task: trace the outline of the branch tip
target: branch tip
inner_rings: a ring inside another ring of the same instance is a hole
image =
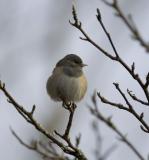
[[[99,21],[102,21],[101,13],[98,7],[97,9],[97,15],[96,16]]]
[[[149,130],[148,130],[141,125],[140,126],[140,127],[144,132],[149,133]]]
[[[75,22],[71,22],[71,20],[69,20],[69,23],[73,26],[74,26],[79,29],[81,28],[81,23],[78,19],[75,7],[76,6],[72,5],[72,14],[74,21]]]
[[[1,79],[0,81],[0,89],[5,89],[5,83],[2,83]]]
[[[33,115],[36,108],[36,106],[34,104],[30,113],[32,115]]]
[[[140,115],[140,119],[143,119],[144,115],[143,111]]]
[[[97,105],[97,101],[96,96],[98,94],[95,90],[91,98],[91,99],[93,103],[93,104]]]
[[[149,73],[148,71],[146,78],[145,88],[148,88],[149,84]]]
[[[87,41],[88,39],[87,38],[79,37],[81,40]]]
[[[78,147],[80,143],[81,138],[81,134],[79,134],[76,138],[76,142],[75,146]]]
[[[112,84],[117,88],[115,89],[119,89],[119,84],[115,82]]]
[[[135,63],[133,62],[132,66],[131,64],[131,69],[134,75],[135,66]]]
[[[11,100],[7,98],[7,102],[9,103],[13,103],[12,102]]]

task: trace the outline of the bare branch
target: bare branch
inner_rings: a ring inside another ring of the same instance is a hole
[[[84,35],[85,39],[84,37],[83,40],[86,39],[84,40],[89,42],[99,50],[105,55],[111,59],[115,59],[115,56],[113,56],[107,52],[102,48],[95,42],[89,37],[82,27],[81,22],[77,19],[79,18],[75,16],[77,16],[76,11],[73,5],[73,9],[72,13],[74,20],[74,22],[69,21],[70,24],[75,27],[79,30],[80,30],[80,32]],[[74,18],[75,17],[77,18]]]
[[[98,92],[97,94],[101,101],[102,102],[106,104],[108,104],[116,107],[120,109],[122,109],[128,111],[130,110],[125,106],[123,104],[119,103],[112,102],[105,98],[106,97],[100,96],[102,95]]]
[[[79,159],[86,160],[87,160],[87,159],[81,150],[76,147],[73,146],[69,138],[67,137],[66,141],[68,144],[68,146],[64,144],[55,138],[42,127],[41,124],[38,123],[33,116],[33,114],[35,110],[35,104],[33,107],[31,111],[32,112],[27,111],[24,106],[18,105],[20,104],[16,102],[16,101],[10,94],[6,89],[5,86],[5,84],[0,81],[0,90],[4,93],[8,100],[19,113],[24,119],[35,127],[38,131],[44,135],[50,140],[54,143],[59,147],[61,148],[64,153],[71,155]],[[67,125],[68,129],[66,129],[66,136],[68,136],[71,126],[70,126],[71,124]],[[69,109],[72,110],[74,110],[74,108]],[[72,106],[74,107],[75,106],[76,108],[76,105]],[[70,118],[69,120],[71,121]]]
[[[100,11],[101,10],[97,9],[97,19],[99,22],[109,41],[115,54],[115,56],[113,56],[113,55],[109,53],[99,45],[90,38],[89,36],[84,30],[82,26],[83,25],[78,25],[78,17],[76,18],[74,18],[74,23],[71,22],[70,24],[74,26],[76,28],[84,35],[85,39],[85,41],[89,42],[90,43],[94,46],[102,53],[107,57],[114,61],[117,61],[119,63],[127,70],[134,80],[136,80],[144,92],[145,95],[148,102],[149,104],[149,93],[147,89],[148,85],[146,85],[146,82],[143,82],[138,73],[134,73],[135,66],[133,63],[133,65],[129,67],[122,59],[119,55],[114,44],[110,35],[107,31],[107,30],[103,22],[101,16]],[[77,16],[75,8],[73,12],[72,11],[73,17]],[[114,3],[117,3],[117,1],[114,1]]]
[[[109,41],[116,56],[116,58],[114,60],[120,63],[130,74],[139,84],[143,90],[145,94],[148,101],[149,103],[149,94],[147,89],[148,85],[148,82],[146,77],[146,82],[144,83],[141,79],[139,75],[140,74],[138,74],[134,72],[135,68],[135,64],[134,61],[131,67],[130,67],[121,59],[112,40],[112,39],[105,26],[102,21],[102,18],[98,18],[102,16],[101,15],[99,11],[99,9],[97,9],[97,16],[96,16],[104,32],[109,40]],[[117,5],[117,1],[116,0],[112,2],[114,3],[112,4]]]
[[[76,138],[76,142],[75,146],[78,147],[79,147],[79,146],[81,139],[81,134],[79,134]]]
[[[135,94],[133,94],[131,90],[127,89],[127,92],[132,99],[144,105],[145,105],[149,106],[149,103],[142,100],[138,98],[137,98]]]
[[[129,13],[128,17],[126,16],[125,15],[123,11],[121,9],[119,5],[117,0],[112,0],[114,1],[110,3],[105,0],[102,1],[108,6],[112,8],[116,11],[116,15],[121,19],[128,28],[132,34],[133,39],[137,40],[140,44],[145,49],[148,54],[149,52],[149,43],[144,40],[142,36],[138,30],[138,29],[131,15]]]
[[[100,10],[97,8],[97,16],[96,14],[97,19],[105,33],[107,37],[108,38],[114,52],[116,56],[116,59],[120,58],[119,57],[118,53],[113,43],[112,39],[110,35],[107,31],[102,21]]]
[[[74,114],[76,107],[77,107],[75,103],[72,103],[72,105],[71,103],[69,107],[68,105],[69,114],[70,112],[69,119],[65,132],[63,136],[64,139],[68,139],[69,137],[70,130],[72,125],[72,122]]]
[[[146,77],[145,89],[146,88],[148,88],[149,84],[149,71]]]
[[[36,108],[36,106],[34,104],[30,113],[32,115],[33,115]]]
[[[51,158],[49,155],[43,152],[38,148],[37,143],[34,143],[34,145],[30,145],[24,142],[15,132],[12,128],[10,128],[11,132],[16,139],[20,142],[20,144],[31,150],[34,150],[35,151],[43,157],[46,158]]]
[[[137,118],[141,124],[142,124],[141,129],[146,132],[149,133],[149,125],[144,121],[143,117],[144,117],[143,113],[139,114],[134,110],[134,108],[128,100],[127,98],[120,88],[118,83],[114,83],[115,86],[118,91],[121,95],[125,101],[127,105],[129,108],[129,110],[126,110],[133,115],[135,118],[136,116],[136,120]]]
[[[46,148],[48,147],[42,143],[42,142],[34,140],[31,141],[31,144],[28,144],[23,141],[16,133],[11,127],[10,129],[14,137],[18,140],[20,144],[27,148],[27,149],[32,150],[39,154],[41,156],[42,156],[43,159],[48,160],[69,160],[69,158],[64,156],[65,155],[62,155],[58,154],[56,150],[52,148],[54,147],[51,145],[50,144],[50,148]]]
[[[104,153],[105,154],[101,154],[102,148],[102,139],[99,129],[98,125],[98,121],[99,119],[95,121],[93,121],[92,126],[96,140],[95,153],[95,158],[98,160],[107,160],[105,159],[109,158],[110,155],[114,152],[117,147],[118,146],[114,144],[107,149]]]
[[[110,119],[109,117],[107,118],[104,116],[103,115],[98,109],[97,103],[93,102],[94,107],[91,107],[89,108],[91,113],[99,120],[103,122],[104,123],[118,135],[119,135],[122,141],[123,142],[133,151],[140,160],[145,160],[144,158],[132,143],[128,140],[126,136],[124,135],[123,134],[116,126],[112,121],[110,116]]]
[[[130,113],[135,117],[136,117],[137,121],[138,119],[139,121],[142,125],[140,127],[144,132],[149,133],[149,126],[145,121],[143,118],[144,118],[144,114],[143,113],[139,114],[134,110],[134,108],[128,100],[127,98],[120,88],[118,83],[114,83],[114,85],[125,101],[127,106],[122,105],[124,104],[116,103],[112,102],[105,98],[106,97],[101,96],[101,94],[99,93],[97,93],[98,97],[100,98],[101,102],[108,104],[115,107],[126,111]]]

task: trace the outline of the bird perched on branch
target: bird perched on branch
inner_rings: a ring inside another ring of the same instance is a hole
[[[88,65],[83,63],[82,59],[78,56],[74,54],[70,54],[68,55],[67,55],[59,61],[58,62],[55,67],[52,73],[52,75],[48,78],[46,86],[47,90],[48,93],[51,98],[56,101],[61,101],[65,103],[65,104],[73,102],[77,102],[81,100],[84,96],[86,92],[87,88],[87,81],[85,76],[83,72],[83,67]]]

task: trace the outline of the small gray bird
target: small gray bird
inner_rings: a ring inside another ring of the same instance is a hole
[[[65,103],[73,102],[77,102],[81,100],[84,96],[86,92],[87,88],[87,81],[82,69],[84,66],[88,66],[85,64],[83,64],[82,59],[78,56],[74,54],[70,54],[68,55],[67,55],[56,64],[56,66],[53,71],[51,76],[48,78],[47,85],[46,84],[47,91],[51,98],[56,101],[62,101]]]

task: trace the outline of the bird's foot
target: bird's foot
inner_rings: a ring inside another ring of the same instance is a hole
[[[74,111],[76,108],[76,104],[73,102],[65,102],[63,101],[62,105],[63,107],[71,112],[75,112]]]

